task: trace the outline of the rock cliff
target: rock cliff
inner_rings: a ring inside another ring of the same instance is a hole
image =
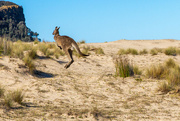
[[[16,41],[20,39],[20,40],[25,41],[33,41],[35,37],[39,36],[38,35],[36,31],[35,33],[32,31],[26,26],[24,13],[23,12],[23,7],[11,2],[4,1],[0,1],[0,36],[4,36],[9,37],[12,41]]]

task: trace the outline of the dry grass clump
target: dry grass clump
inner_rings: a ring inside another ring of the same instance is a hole
[[[169,68],[173,68],[177,66],[177,65],[173,59],[171,58],[170,58],[165,62],[165,66]]]
[[[136,49],[130,48],[126,50],[126,54],[138,55],[138,51]]]
[[[118,51],[118,55],[129,54],[136,55],[140,54],[139,53],[136,49],[130,48],[126,50],[125,49],[121,49]]]
[[[33,62],[33,60],[29,55],[28,53],[23,59],[23,60],[25,64],[29,69],[29,71],[32,75],[35,69],[35,66]]]
[[[170,55],[175,56],[177,55],[177,48],[173,47],[168,47],[170,48],[166,48],[164,52],[166,55]]]
[[[146,70],[146,75],[148,78],[161,79],[166,78],[169,73],[170,73],[170,69],[173,68],[177,67],[177,65],[173,59],[169,58],[164,64],[154,65],[153,65],[149,68]]]
[[[38,50],[41,51],[45,56],[46,54],[48,49],[48,45],[45,43],[39,43],[38,46]]]
[[[148,78],[159,79],[165,78],[165,77],[167,73],[167,69],[164,65],[160,64],[158,65],[153,65],[149,68],[146,70],[146,75]]]
[[[151,49],[150,52],[151,55],[157,55],[158,53],[159,52],[155,49]]]
[[[166,81],[160,83],[158,89],[158,91],[162,91],[162,92],[166,93],[173,90],[179,89],[180,85],[180,68],[178,64],[176,64],[174,60],[170,58],[171,59],[169,59],[163,64],[156,65],[152,65],[151,67],[146,70],[146,76],[150,78],[159,79],[165,79]]]
[[[34,42],[34,44],[38,44],[39,42],[37,38]]]
[[[27,51],[32,50],[33,47],[31,43],[26,43],[19,40],[17,42],[13,43],[13,44],[11,52],[11,56],[14,57],[18,58],[23,59],[24,55],[24,52]]]
[[[11,108],[12,106],[13,101],[12,96],[12,94],[11,93],[7,93],[4,97],[4,103],[3,101],[4,106],[8,107],[6,108]]]
[[[12,92],[12,98],[14,102],[18,102],[17,103],[22,105],[23,103],[22,104],[24,97],[24,92],[23,94],[22,90],[16,90]]]
[[[145,49],[142,50],[138,53],[141,55],[148,54],[148,51]]]
[[[7,108],[11,108],[13,105],[13,103],[17,103],[21,105],[23,105],[24,95],[23,91],[22,90],[8,91],[5,95],[4,92],[5,91],[4,88],[2,88],[3,92],[3,95],[1,97],[4,99],[2,100],[5,107],[6,106]]]
[[[95,54],[102,55],[104,55],[105,54],[102,48],[100,47],[95,49]]]
[[[117,54],[120,55],[126,54],[126,50],[124,49],[120,49]]]
[[[123,78],[131,76],[134,74],[133,70],[133,66],[131,65],[129,60],[127,56],[120,55],[114,58],[115,62],[116,73],[114,74],[117,76],[123,77]]]
[[[142,72],[139,68],[138,66],[133,66],[133,71],[135,75],[141,75],[142,73]]]

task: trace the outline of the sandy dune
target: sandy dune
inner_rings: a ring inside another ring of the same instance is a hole
[[[36,69],[39,71],[37,76],[33,76],[28,73],[28,69],[26,68],[21,60],[14,58],[4,57],[0,59],[0,70],[0,84],[4,85],[5,89],[8,90],[22,89],[25,94],[25,98],[24,102],[28,105],[18,108],[14,108],[10,110],[7,110],[3,108],[0,109],[0,120],[19,120],[17,121],[26,120],[36,120],[34,121],[49,120],[55,121],[64,120],[85,120],[94,121],[98,120],[102,121],[111,120],[117,121],[126,120],[160,120],[165,121],[174,120],[180,120],[180,102],[179,97],[175,96],[172,94],[162,94],[156,91],[158,85],[162,80],[147,79],[142,77],[143,81],[141,82],[136,81],[134,77],[130,77],[123,79],[119,77],[115,78],[114,76],[115,72],[115,67],[113,61],[113,56],[117,54],[118,50],[122,48],[126,49],[129,48],[134,48],[138,50],[146,49],[149,50],[153,48],[166,48],[171,46],[180,48],[180,41],[174,40],[119,40],[119,41],[104,43],[91,43],[80,45],[99,47],[103,48],[105,55],[96,55],[93,53],[89,56],[85,58],[78,58],[74,56],[75,61],[69,69],[63,69],[68,60],[66,56],[62,56],[58,59],[44,58],[40,58],[35,60]],[[168,56],[162,53],[154,56],[149,54],[145,55],[128,55],[129,59],[133,61],[133,64],[139,66],[143,71],[152,64],[157,63],[162,63],[169,58],[173,58],[180,66],[180,56]]]

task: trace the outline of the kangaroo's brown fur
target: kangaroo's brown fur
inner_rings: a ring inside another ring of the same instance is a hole
[[[55,27],[55,29],[53,33],[54,37],[55,42],[56,40],[57,45],[60,49],[64,49],[63,50],[68,57],[69,61],[65,66],[66,70],[74,61],[72,55],[72,49],[75,48],[78,53],[82,56],[89,56],[87,55],[82,53],[79,48],[77,44],[74,40],[74,39],[71,38],[67,36],[60,36],[59,33],[59,28],[61,27],[57,28],[59,27]]]

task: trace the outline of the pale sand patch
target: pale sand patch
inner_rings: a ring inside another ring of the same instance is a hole
[[[91,46],[103,48],[105,55],[95,55],[93,52],[88,58],[78,58],[74,56],[74,62],[69,69],[63,69],[68,60],[66,56],[60,56],[60,59],[54,60],[49,58],[43,59],[35,59],[36,69],[44,73],[40,77],[36,77],[29,74],[27,68],[23,67],[23,62],[18,59],[14,59],[7,57],[0,58],[0,64],[7,68],[0,67],[0,84],[4,85],[6,90],[14,90],[20,88],[25,92],[25,98],[24,102],[26,102],[28,106],[23,106],[23,108],[15,109],[8,111],[2,108],[0,110],[0,120],[51,120],[55,121],[64,120],[91,120],[89,121],[98,120],[164,120],[180,120],[180,102],[178,98],[174,98],[166,94],[161,94],[156,91],[158,84],[160,80],[145,79],[141,82],[137,82],[133,77],[123,79],[114,77],[115,72],[115,68],[113,60],[113,55],[116,55],[119,49],[123,48],[125,49],[130,48],[134,48],[138,50],[157,48],[166,48],[171,46],[180,47],[180,41],[174,40],[119,40],[119,41],[104,43],[93,43],[83,44],[80,46]],[[180,56],[168,56],[162,53],[154,56],[149,54],[145,55],[128,55],[129,59],[132,60],[133,64],[139,66],[143,71],[152,64],[162,63],[169,58],[173,58],[180,65]],[[47,76],[50,74],[54,76]]]

